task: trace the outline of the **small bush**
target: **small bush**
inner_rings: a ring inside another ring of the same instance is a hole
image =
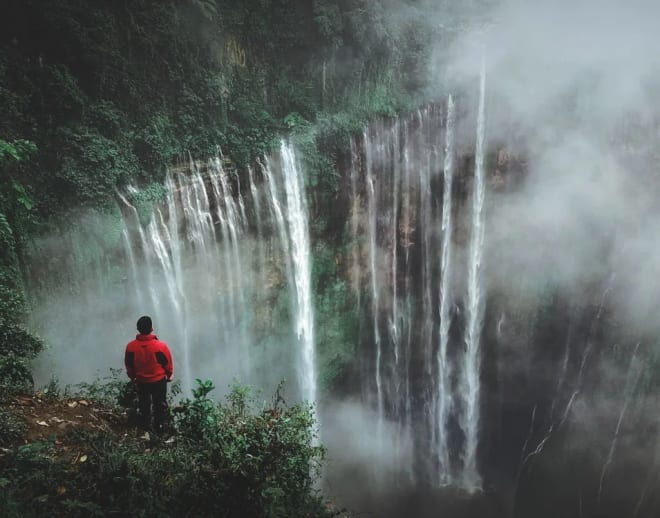
[[[43,345],[41,341],[20,325],[4,321],[0,317],[0,393],[13,393],[32,390],[33,380],[30,365],[31,360],[36,357]]]
[[[328,517],[334,515],[323,503],[315,484],[324,454],[323,448],[315,444],[313,415],[310,408],[302,405],[286,405],[277,391],[271,404],[257,404],[246,387],[234,387],[224,403],[217,404],[208,397],[214,388],[211,381],[199,382],[191,399],[184,400],[177,409],[173,438],[153,438],[147,442],[136,436],[116,436],[109,432],[80,431],[75,444],[84,444],[85,461],[55,454],[56,441],[29,444],[8,452],[0,462],[0,515],[9,516],[160,516],[289,517],[303,516]],[[96,394],[107,394],[101,388]]]
[[[19,416],[7,409],[0,408],[0,446],[6,447],[8,445],[13,443],[23,437],[27,429],[27,426],[24,420]]]

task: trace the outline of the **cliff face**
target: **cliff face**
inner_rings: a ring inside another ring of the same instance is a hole
[[[554,516],[573,512],[587,516],[651,516],[655,505],[645,488],[655,485],[658,424],[651,409],[657,400],[656,343],[652,326],[644,325],[624,306],[632,285],[621,261],[621,208],[614,206],[599,223],[588,198],[581,206],[580,186],[570,193],[578,213],[552,217],[566,202],[547,178],[550,214],[522,210],[535,207],[539,193],[535,151],[525,145],[525,139],[493,136],[485,156],[485,237],[478,290],[484,306],[479,338],[477,465],[482,488],[496,493],[515,516]],[[466,470],[470,428],[466,376],[469,346],[471,237],[475,231],[474,211],[476,118],[465,99],[457,101],[455,126],[449,129],[448,101],[431,105],[400,119],[377,122],[354,140],[343,170],[343,187],[337,207],[347,207],[344,229],[352,237],[341,251],[341,277],[350,281],[361,320],[356,358],[342,391],[360,398],[374,412],[369,430],[380,446],[373,455],[390,458],[370,476],[402,486],[436,488],[448,485],[471,490],[475,479]],[[611,151],[620,159],[630,156],[619,145]],[[446,137],[449,131],[459,136],[455,142]],[[553,183],[566,182],[560,175]],[[442,278],[451,270],[449,282]]]

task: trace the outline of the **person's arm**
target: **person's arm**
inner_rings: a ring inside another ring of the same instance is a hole
[[[161,349],[155,353],[157,362],[162,366],[165,371],[167,379],[171,381],[173,374],[173,366],[172,359],[170,351],[168,347],[165,343],[161,343]]]
[[[173,378],[173,374],[174,370],[172,356],[168,346],[166,344],[165,347],[165,353],[168,359],[169,368],[169,372],[168,379],[170,382]]]
[[[125,360],[124,358],[126,370],[128,376],[131,380],[135,379],[134,360],[134,352],[130,351],[128,346],[125,353]]]

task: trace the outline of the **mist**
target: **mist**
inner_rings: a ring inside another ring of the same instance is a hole
[[[514,265],[534,270],[532,277],[543,283],[548,276],[568,290],[608,272],[618,275],[617,309],[632,314],[646,314],[657,299],[659,284],[651,273],[660,258],[656,252],[656,230],[660,219],[655,205],[657,169],[653,148],[657,142],[660,71],[660,6],[653,2],[582,1],[536,2],[509,1],[500,3],[488,16],[490,21],[460,35],[448,51],[445,47],[436,51],[436,69],[443,69],[443,77],[433,79],[446,85],[448,91],[476,92],[481,64],[485,64],[488,98],[488,138],[491,148],[500,148],[525,162],[526,177],[510,192],[496,192],[492,195],[487,225],[491,253],[498,257],[498,265],[489,267],[492,282],[504,287],[514,273],[507,267]]]
[[[503,439],[502,454],[491,453],[492,482],[509,507],[505,515],[541,514],[524,493],[546,489],[547,512],[565,516],[569,507],[560,507],[572,489],[553,489],[551,476],[573,481],[576,516],[652,516],[646,493],[655,479],[658,421],[654,411],[656,372],[660,264],[657,147],[660,135],[660,5],[651,1],[493,2],[478,11],[472,1],[464,9],[443,5],[389,6],[392,19],[401,24],[421,13],[437,36],[427,79],[428,96],[443,105],[447,93],[459,98],[463,123],[456,133],[461,153],[473,153],[480,74],[483,69],[486,83],[487,168],[485,280],[488,294],[484,339],[496,366],[485,366],[481,376],[496,379],[501,393],[490,396],[499,419],[510,418],[504,428],[516,436]],[[444,508],[452,516],[487,516],[470,509],[452,512],[452,494],[445,492],[432,507],[408,502],[407,511],[425,516]],[[458,208],[457,277],[463,276],[469,220]],[[396,492],[408,485],[404,473],[379,495],[395,503],[406,499]],[[581,468],[562,459],[564,447],[582,456]],[[383,279],[387,274],[388,262],[376,266]],[[387,255],[386,247],[380,247],[379,258]]]
[[[522,516],[536,509],[532,501],[539,493],[548,507],[545,516],[646,516],[645,497],[656,488],[659,450],[655,364],[660,296],[660,226],[658,148],[660,134],[660,5],[653,1],[584,1],[528,2],[517,0],[449,6],[448,2],[382,3],[384,20],[390,28],[423,19],[432,34],[432,61],[424,72],[428,98],[444,108],[446,94],[457,97],[461,111],[456,154],[470,164],[457,174],[470,191],[474,150],[480,74],[485,73],[487,166],[484,279],[486,306],[482,381],[488,388],[481,406],[489,412],[481,458],[486,484],[477,493],[433,484],[408,468],[429,456],[400,421],[378,415],[373,379],[349,379],[348,396],[321,396],[318,404],[322,442],[328,446],[327,491],[356,510],[384,516],[436,516]],[[183,277],[188,288],[186,326],[197,351],[189,360],[190,379],[209,376],[227,385],[238,371],[268,394],[281,378],[289,378],[295,399],[296,344],[286,284],[286,253],[272,251],[279,246],[275,229],[256,229],[254,221],[239,246],[238,264],[215,244],[204,259],[192,252],[184,260]],[[132,336],[134,321],[142,314],[161,313],[154,325],[160,338],[173,344],[175,361],[185,353],[175,311],[137,303],[134,280],[151,276],[148,264],[140,262],[132,275],[109,287],[100,282],[113,267],[101,261],[75,291],[63,287],[36,302],[32,324],[52,343],[51,359],[42,359],[41,383],[53,372],[66,383],[92,378],[101,365],[121,366],[123,346]],[[467,258],[469,196],[464,194],[457,207],[454,291],[459,292]],[[376,375],[361,366],[376,341],[367,331],[355,338],[357,354],[349,373],[357,378]],[[374,244],[379,279],[386,288],[392,271],[388,246]],[[232,308],[246,315],[236,320],[212,320],[202,308],[227,316],[240,290],[252,302]],[[380,312],[396,309],[396,279],[393,292],[379,294]],[[461,293],[451,306],[456,322],[464,320],[465,298]],[[459,358],[463,345],[458,323],[453,323],[454,344],[449,354]],[[452,448],[463,444],[455,418],[448,420]],[[361,193],[361,230],[366,232],[365,194]],[[42,243],[55,256],[63,252],[55,240]],[[166,286],[158,286],[156,299],[167,299]],[[364,264],[370,259],[365,247],[356,254]],[[395,219],[389,212],[373,223],[385,227],[384,220]],[[268,195],[263,184],[259,189],[262,204]],[[438,186],[439,168],[428,185]],[[601,502],[615,503],[607,515]],[[251,366],[243,372],[246,350]],[[374,327],[387,318],[376,314]],[[247,212],[260,210],[248,201]]]
[[[62,386],[98,380],[109,375],[111,369],[117,369],[122,380],[124,347],[137,334],[136,321],[142,315],[151,315],[155,334],[170,346],[174,357],[175,377],[182,383],[183,397],[188,397],[197,380],[211,379],[217,385],[214,397],[221,399],[234,383],[250,384],[258,396],[268,399],[282,380],[286,380],[281,395],[294,400],[299,396],[295,346],[297,342],[289,316],[293,309],[286,277],[287,258],[272,227],[255,238],[243,232],[243,228],[223,212],[224,222],[217,231],[226,239],[216,243],[216,229],[209,225],[211,209],[224,211],[236,219],[240,218],[239,202],[230,201],[232,192],[208,194],[214,205],[201,206],[199,167],[212,169],[213,160],[206,164],[193,164],[189,179],[179,173],[174,174],[167,201],[147,206],[142,217],[132,204],[134,189],[119,195],[117,210],[104,216],[92,211],[74,214],[67,231],[38,239],[32,243],[30,274],[27,279],[32,299],[31,325],[47,341],[48,347],[35,366],[35,383],[42,387],[54,379]],[[262,184],[258,197],[265,197],[265,188]],[[236,224],[231,238],[229,223]]]
[[[602,467],[599,490],[590,487],[586,473],[580,483],[580,514],[602,513],[601,492],[611,491],[612,515],[633,515],[614,494],[639,491],[635,484],[604,482],[611,473],[611,454],[635,481],[656,468],[643,457],[655,450],[656,435],[639,430],[658,430],[651,395],[631,396],[657,376],[650,361],[657,353],[657,307],[660,297],[658,234],[659,225],[657,148],[660,69],[660,6],[653,2],[511,2],[497,4],[485,22],[459,36],[450,49],[436,50],[436,69],[444,72],[434,79],[450,91],[463,92],[474,106],[479,73],[483,65],[487,84],[487,120],[491,178],[487,219],[487,275],[490,292],[509,301],[500,304],[504,332],[497,342],[502,356],[507,358],[499,377],[536,380],[537,385],[557,385],[546,426],[534,421],[534,412],[543,407],[544,397],[528,403],[532,451],[559,429],[564,441]],[[535,318],[533,304],[544,297],[558,297],[559,315],[579,314],[579,308],[591,308],[582,345],[569,335],[565,345],[560,321],[544,339],[544,352],[531,353],[538,338],[524,321]],[[575,399],[560,395],[569,386],[559,360],[565,346],[567,357],[581,349],[580,371],[572,383]],[[515,163],[525,174],[509,181],[506,172]],[[594,507],[581,503],[597,492],[599,501]],[[552,465],[552,461],[541,456],[532,460],[542,466]],[[567,417],[569,425],[552,415],[559,409]]]

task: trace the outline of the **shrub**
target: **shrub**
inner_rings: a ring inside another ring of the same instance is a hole
[[[53,515],[66,516],[176,516],[279,517],[312,516],[323,518],[335,515],[323,504],[315,485],[324,453],[323,447],[315,445],[313,413],[309,407],[301,405],[286,405],[277,391],[271,404],[257,404],[246,387],[234,386],[224,403],[217,404],[208,397],[214,388],[210,381],[199,382],[192,399],[184,400],[178,408],[174,436],[166,440],[154,438],[147,442],[133,434],[117,436],[110,432],[80,431],[75,441],[81,451],[73,458],[57,452],[56,440],[25,445],[10,451],[0,461],[0,515],[9,517]]]
[[[20,439],[25,433],[27,429],[27,426],[24,420],[19,416],[7,409],[0,408],[0,446],[4,447]]]

